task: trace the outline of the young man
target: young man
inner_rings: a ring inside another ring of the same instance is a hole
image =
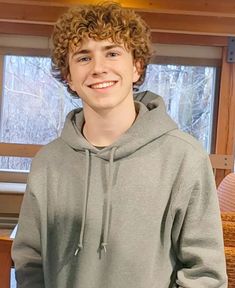
[[[180,287],[195,288],[226,288],[227,284],[221,225],[215,186],[210,164],[207,155],[193,138],[179,131],[176,125],[167,115],[161,98],[149,92],[138,94],[133,99],[133,85],[143,80],[146,66],[151,55],[150,30],[140,18],[131,10],[126,10],[113,3],[104,3],[99,5],[80,7],[71,10],[60,18],[55,27],[53,38],[54,44],[52,59],[54,75],[67,86],[70,92],[82,99],[83,109],[78,109],[69,113],[61,137],[44,147],[34,159],[22,207],[17,235],[13,247],[13,259],[15,263],[18,288],[160,288]]]

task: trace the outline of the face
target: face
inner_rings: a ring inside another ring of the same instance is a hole
[[[139,78],[138,67],[138,63],[134,63],[132,54],[125,49],[124,45],[118,45],[108,40],[98,41],[87,39],[77,50],[69,52],[69,65],[70,73],[68,76],[68,80],[70,88],[77,93],[82,100],[84,109],[89,108],[98,112],[104,110],[109,110],[119,106],[124,102],[129,103],[133,100],[133,82],[136,82]]]

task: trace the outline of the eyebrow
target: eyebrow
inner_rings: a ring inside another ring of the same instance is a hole
[[[121,48],[123,51],[124,49],[121,45],[113,44],[112,45],[108,45],[101,48],[102,51],[106,51],[116,48]],[[87,54],[91,53],[91,50],[87,49],[81,49],[83,50],[78,50],[73,53],[72,58],[78,55],[83,54]]]

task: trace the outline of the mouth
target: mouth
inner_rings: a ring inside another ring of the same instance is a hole
[[[118,82],[116,81],[106,81],[104,82],[97,83],[89,85],[88,86],[89,88],[96,89],[101,89],[108,88],[113,86]]]

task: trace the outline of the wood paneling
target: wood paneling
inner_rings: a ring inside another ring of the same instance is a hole
[[[13,5],[9,3],[1,3],[1,0],[0,2],[0,19],[4,21],[14,22],[17,23],[35,23],[48,24],[52,25],[60,15],[66,11],[68,9],[65,7],[58,7],[39,5],[29,5],[15,4]]]
[[[196,11],[199,13],[215,14],[216,15],[227,14],[231,15],[235,14],[235,5],[234,0],[227,0],[223,1],[215,0],[199,0],[195,1],[183,0],[156,0],[152,1],[140,0],[120,0],[116,2],[121,3],[125,7],[126,7],[144,10],[157,11],[175,11],[175,13],[192,13]],[[2,0],[1,3],[22,4],[38,5],[53,6],[69,6],[85,4],[97,3],[97,0]]]
[[[20,211],[20,209],[23,199],[23,193],[8,193],[2,194],[4,193],[0,192],[0,210],[1,215],[6,215],[9,213],[13,213],[18,216]]]
[[[11,254],[12,240],[13,239],[5,238],[7,239],[1,238],[0,239],[0,267],[1,283],[1,287],[3,288],[10,287],[10,272],[12,264]]]
[[[235,35],[235,4],[234,0],[215,1],[209,0],[190,1],[186,0],[158,0],[154,1],[136,0],[123,1],[119,1],[123,6],[135,9],[146,21],[154,31],[174,32],[188,34],[221,35]],[[14,33],[19,34],[18,29],[22,34],[33,35],[48,35],[52,32],[49,26],[53,26],[59,15],[66,11],[68,7],[75,5],[87,4],[92,3],[97,3],[97,1],[81,0],[77,1],[73,0],[68,1],[64,0],[50,1],[44,1],[30,0],[26,1],[0,0],[0,33]],[[10,23],[6,30],[4,29],[5,23]],[[21,26],[14,26],[13,23],[21,24]]]
[[[151,28],[154,31],[178,32],[179,33],[207,35],[231,35],[229,36],[235,35],[235,17],[228,18],[226,17],[206,16],[190,15],[166,14],[167,13],[155,13],[139,12],[142,17]]]

